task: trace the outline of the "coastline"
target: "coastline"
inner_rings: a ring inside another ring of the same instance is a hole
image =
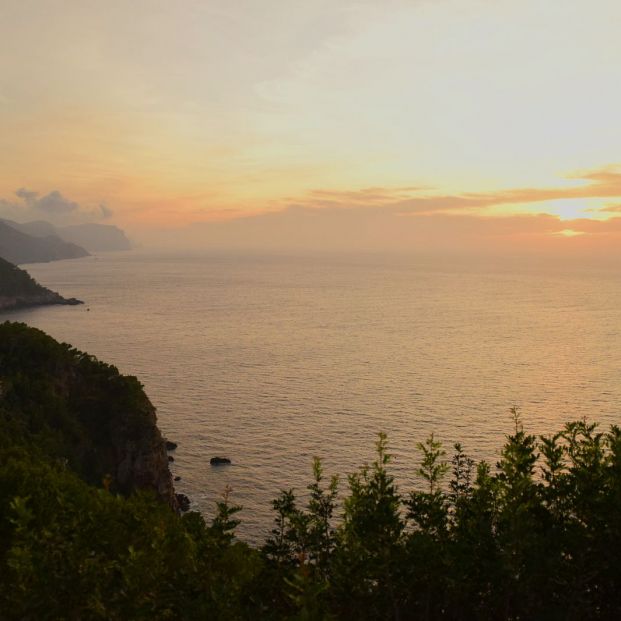
[[[41,285],[25,270],[5,259],[0,259],[0,311],[14,310],[26,308],[53,305],[80,305],[84,302],[74,297],[67,298]]]
[[[0,296],[0,312],[47,306],[60,305],[72,306],[83,305],[83,301],[76,298],[65,298],[54,292],[50,291],[48,293],[32,296]]]

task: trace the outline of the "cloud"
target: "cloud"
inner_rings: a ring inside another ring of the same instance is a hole
[[[37,192],[30,191],[24,188],[20,188],[15,192],[16,196],[23,199],[28,205],[32,205],[38,196]]]
[[[59,191],[55,190],[40,198],[35,198],[32,204],[34,208],[48,215],[62,215],[77,211],[81,208],[78,203],[68,200]]]
[[[498,206],[539,203],[564,199],[610,198],[621,197],[621,171],[614,166],[600,170],[588,171],[568,178],[582,183],[564,187],[538,188],[518,188],[489,192],[473,192],[457,194],[440,194],[432,192],[429,188],[372,188],[355,191],[321,190],[313,190],[305,196],[290,200],[297,205],[320,208],[382,207],[396,212],[416,214],[459,211],[480,211]]]
[[[606,206],[602,208],[597,209],[597,211],[604,213],[617,213],[621,212],[621,205],[617,204],[616,205],[612,205]]]
[[[101,204],[94,208],[86,208],[64,196],[60,191],[54,190],[42,196],[39,192],[20,187],[14,194],[22,201],[12,201],[0,198],[0,217],[24,221],[44,218],[58,224],[69,224],[110,219],[113,215],[113,211],[106,204]]]
[[[576,181],[563,187],[517,188],[496,191],[447,194],[434,194],[427,188],[371,188],[349,191],[316,189],[298,197],[291,197],[276,210],[234,217],[225,221],[205,221],[183,230],[184,240],[194,239],[195,245],[212,248],[298,250],[407,251],[411,250],[442,251],[502,252],[529,249],[544,251],[551,249],[562,251],[595,248],[599,252],[621,252],[621,217],[616,217],[612,207],[609,219],[565,218],[546,212],[545,201],[612,198],[613,205],[621,195],[621,171],[609,168],[585,173],[569,178]],[[519,211],[530,205],[531,214]],[[578,234],[568,235],[567,230]]]

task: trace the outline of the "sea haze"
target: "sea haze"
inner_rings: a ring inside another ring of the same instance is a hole
[[[23,321],[119,367],[122,373],[138,375],[158,410],[159,424],[165,435],[179,444],[171,470],[182,478],[176,488],[192,497],[193,507],[211,517],[214,504],[228,484],[233,488],[232,499],[244,507],[239,535],[250,541],[261,541],[272,525],[271,501],[282,487],[303,491],[309,482],[312,456],[322,457],[327,473],[347,474],[372,457],[377,432],[386,431],[395,457],[393,466],[403,492],[416,486],[417,443],[433,432],[449,446],[459,440],[474,457],[495,460],[504,435],[511,430],[509,407],[519,405],[529,431],[548,434],[558,430],[564,421],[585,416],[605,424],[618,423],[621,393],[621,270],[529,264],[404,259],[225,256],[188,257],[122,253],[25,267],[43,286],[86,301],[85,307],[54,307],[10,313],[7,319]],[[211,456],[230,457],[232,466],[210,467]]]

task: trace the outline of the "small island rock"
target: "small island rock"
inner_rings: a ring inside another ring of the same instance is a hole
[[[168,451],[173,451],[177,448],[178,444],[172,441],[168,440],[165,441],[166,449]]]
[[[231,460],[227,458],[223,457],[215,457],[211,458],[210,463],[212,465],[220,465],[231,464]]]
[[[175,495],[179,509],[183,512],[186,512],[190,510],[190,500],[187,495],[180,493],[175,494]]]

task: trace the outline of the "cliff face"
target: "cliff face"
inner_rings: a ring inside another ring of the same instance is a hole
[[[57,293],[39,285],[23,270],[0,258],[0,311],[34,306],[51,305],[75,305],[83,303],[74,298],[66,299]]]
[[[120,492],[127,495],[138,489],[151,489],[163,500],[173,507],[177,507],[165,443],[157,424],[155,409],[139,386],[142,397],[139,401],[122,409],[111,412],[107,424],[107,432],[104,442],[100,442],[94,458],[99,462],[99,471],[112,475],[112,485]],[[131,422],[132,417],[138,414],[140,422]]]
[[[164,440],[157,426],[155,410],[136,378],[120,375],[115,367],[99,362],[95,358],[57,342],[42,332],[21,324],[7,322],[0,325],[0,419],[6,423],[0,427],[0,443],[10,446],[20,445],[37,446],[48,458],[65,463],[87,482],[96,485],[108,485],[111,490],[126,495],[140,489],[152,490],[175,510],[177,506]]]

